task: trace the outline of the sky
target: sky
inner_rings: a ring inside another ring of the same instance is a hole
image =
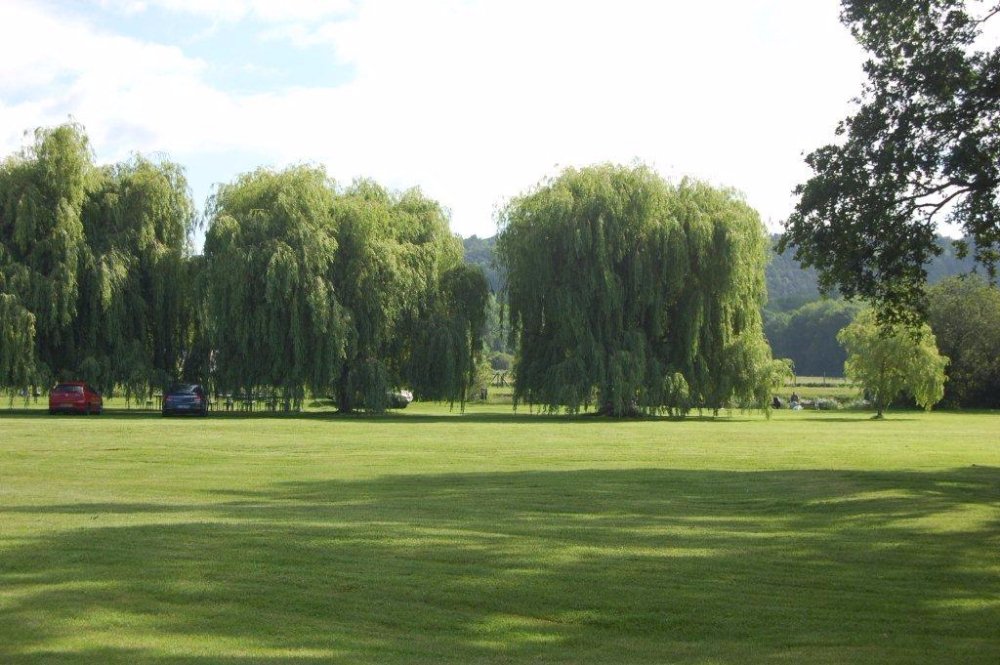
[[[418,188],[450,210],[452,230],[462,235],[491,236],[497,231],[496,211],[511,199],[566,168],[606,162],[647,164],[672,181],[688,176],[740,190],[774,231],[794,208],[793,187],[810,176],[803,155],[833,139],[835,124],[849,113],[862,85],[864,53],[838,21],[838,0],[33,0],[1,0],[0,5],[0,157],[12,154],[31,141],[32,129],[73,120],[85,126],[99,163],[118,162],[135,152],[167,156],[185,167],[195,201],[201,207],[213,188],[257,167],[281,168],[298,162],[322,165],[339,184],[368,176],[393,189]]]

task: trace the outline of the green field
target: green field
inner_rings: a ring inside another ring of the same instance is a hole
[[[893,413],[882,423],[861,412],[777,412],[772,419],[735,413],[714,419],[624,421],[512,414],[509,407],[471,407],[464,416],[440,406],[414,405],[384,418],[336,417],[315,413],[284,417],[221,416],[164,420],[154,414],[111,412],[101,417],[49,417],[39,412],[0,411],[0,663],[227,663],[903,663],[999,663],[1000,657],[1000,414]]]

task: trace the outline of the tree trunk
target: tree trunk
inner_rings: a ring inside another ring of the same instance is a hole
[[[338,412],[343,413],[350,413],[353,409],[353,392],[351,384],[349,368],[345,365],[341,372],[338,384],[337,398]]]
[[[629,405],[620,413],[615,411],[611,402],[609,401],[603,403],[597,411],[597,415],[602,416],[606,416],[620,418],[630,418],[641,417],[643,414],[634,403]]]

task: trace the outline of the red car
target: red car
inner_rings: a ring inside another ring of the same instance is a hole
[[[94,414],[99,415],[103,412],[103,401],[101,395],[86,383],[82,382],[68,382],[58,384],[49,392],[49,414],[76,412],[86,415]]]

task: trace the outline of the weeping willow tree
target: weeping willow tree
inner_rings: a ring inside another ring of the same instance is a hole
[[[218,389],[246,393],[275,390],[288,404],[302,400],[306,388],[323,395],[339,373],[343,358],[349,317],[337,297],[333,275],[337,248],[333,219],[335,193],[332,183],[322,169],[299,165],[280,172],[262,169],[241,176],[233,183],[220,186],[208,204],[209,226],[205,243],[205,275],[206,311]]]
[[[35,131],[33,144],[5,160],[0,167],[0,243],[3,247],[0,265],[1,326],[17,333],[2,332],[12,345],[4,345],[2,365],[9,369],[0,376],[0,380],[17,384],[22,381],[43,382],[73,372],[77,355],[72,330],[77,310],[80,255],[85,250],[82,210],[95,176],[90,146],[82,127],[73,123]],[[30,337],[32,352],[26,360],[15,360],[26,352]]]
[[[422,305],[418,319],[411,324],[410,347],[404,372],[418,399],[457,401],[463,406],[474,381],[482,351],[489,294],[488,280],[480,267],[461,264],[449,269],[442,275],[439,288],[434,290]]]
[[[339,192],[321,169],[299,166],[280,172],[258,170],[220,188],[209,205],[211,222],[205,245],[206,315],[215,373],[220,388],[244,392],[276,389],[292,401],[301,399],[306,388],[315,394],[333,393],[341,411],[385,409],[391,389],[406,386],[422,397],[461,399],[480,340],[482,305],[477,306],[473,278],[463,272],[460,241],[449,233],[447,218],[440,206],[413,190],[396,195],[367,179]],[[436,343],[439,354],[431,364],[418,357],[424,341]],[[484,294],[486,279],[478,274]]]
[[[450,232],[447,217],[439,204],[424,197],[415,189],[402,195],[395,209],[395,218],[403,265],[413,281],[411,298],[400,332],[396,337],[403,377],[418,399],[457,401],[464,406],[481,358],[490,284],[481,268],[465,264],[462,240]]]
[[[875,419],[882,419],[884,412],[904,390],[912,394],[917,404],[927,410],[943,398],[949,359],[939,354],[934,333],[926,323],[912,328],[897,324],[880,323],[876,312],[869,308],[858,313],[853,320],[838,333],[837,338],[849,355],[844,365],[846,377],[870,395],[876,411]]]
[[[102,169],[100,179],[85,204],[83,217],[86,242],[80,265],[80,299],[75,330],[81,370],[89,380],[108,389],[119,386],[127,397],[141,395],[178,377],[191,343],[191,321],[196,302],[188,264],[191,260],[188,240],[196,217],[182,167],[168,161],[153,161],[137,155],[129,161]]]
[[[765,298],[766,235],[757,214],[734,193],[687,180],[673,187],[647,168],[605,165],[566,172],[511,202],[501,214],[497,258],[507,274],[507,312],[518,346],[515,368],[515,401],[575,411],[595,404],[600,412],[618,416],[641,412],[685,413],[694,407],[716,411],[728,405],[752,406],[766,409],[774,378],[780,374],[764,338],[760,311]]]
[[[207,295],[209,283],[206,258],[203,254],[188,257],[184,264],[184,282],[190,290],[187,306],[184,310],[180,328],[184,343],[184,348],[180,376],[185,381],[207,385],[215,389],[212,340],[211,331],[210,307]]]
[[[26,388],[36,382],[34,345],[35,333],[35,316],[24,307],[16,295],[7,292],[4,266],[8,259],[4,248],[0,244],[0,388]]]
[[[145,392],[176,374],[191,342],[192,295],[188,279],[190,256],[188,240],[194,221],[194,210],[182,169],[176,164],[137,157],[121,164],[100,168],[93,164],[88,138],[79,124],[36,130],[33,144],[7,160],[0,169],[0,332],[4,342],[0,367],[0,384],[44,383],[59,378],[83,378],[108,391],[121,387],[128,395]]]
[[[418,398],[463,401],[472,373],[472,365],[480,347],[487,286],[481,270],[470,275],[463,266],[461,241],[450,233],[447,218],[440,205],[413,189],[397,195],[370,181],[358,181],[338,198],[335,208],[338,247],[335,271],[339,299],[349,313],[344,362],[334,388],[340,410],[349,411],[359,406],[376,412],[385,408],[390,389],[406,384]],[[476,283],[483,294],[477,302]]]
[[[406,288],[408,278],[399,260],[392,216],[393,203],[388,192],[371,181],[359,181],[335,201],[332,211],[335,222],[338,249],[332,267],[338,297],[348,313],[346,320],[343,358],[332,386],[339,409],[346,413],[360,405],[378,412],[386,407],[387,392],[394,383],[390,349],[403,306],[411,295]]]

